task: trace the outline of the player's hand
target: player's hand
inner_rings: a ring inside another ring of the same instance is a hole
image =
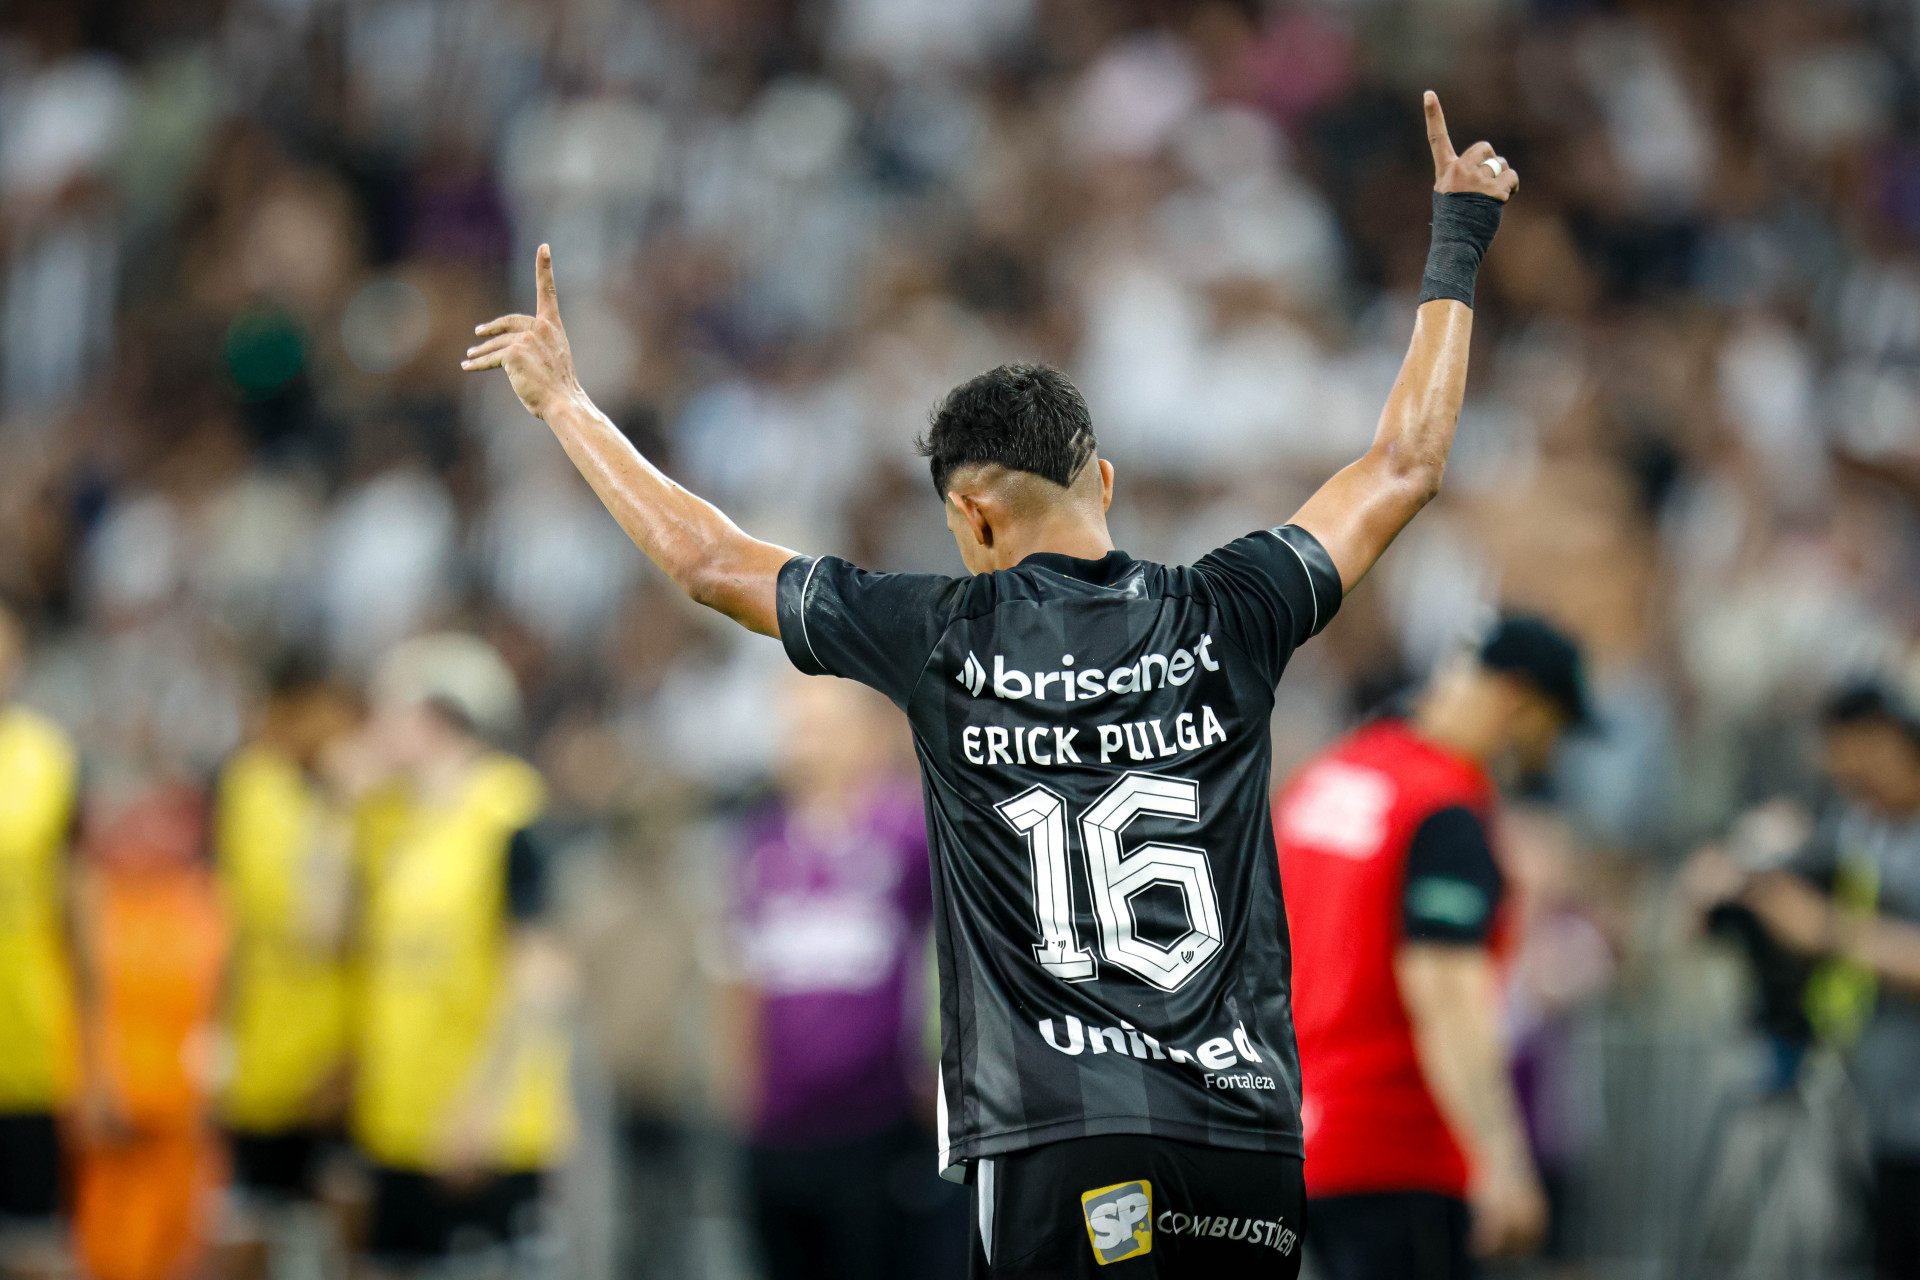
[[[1450,140],[1444,115],[1436,94],[1429,91],[1423,96],[1426,128],[1435,168],[1435,191],[1445,193],[1473,192],[1489,196],[1505,203],[1518,188],[1518,173],[1485,141],[1476,142],[1463,154],[1456,154]]]
[[[1522,1159],[1515,1168],[1490,1170],[1477,1179],[1469,1193],[1472,1222],[1472,1247],[1477,1255],[1485,1257],[1511,1257],[1532,1253],[1544,1239],[1549,1216],[1546,1198],[1530,1163]]]
[[[512,387],[527,410],[544,420],[554,406],[579,393],[569,345],[559,314],[550,247],[542,244],[536,256],[537,305],[535,315],[510,314],[477,326],[475,332],[483,340],[467,350],[461,369],[471,372],[501,367],[507,371]]]

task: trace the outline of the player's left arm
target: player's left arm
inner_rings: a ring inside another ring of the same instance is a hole
[[[1343,590],[1352,590],[1410,520],[1438,492],[1463,399],[1471,333],[1473,283],[1480,260],[1498,224],[1500,209],[1518,186],[1518,175],[1484,140],[1461,154],[1454,153],[1437,96],[1427,93],[1424,103],[1428,136],[1435,168],[1435,219],[1432,244],[1412,341],[1367,453],[1326,482],[1290,520],[1318,539],[1339,571]]]
[[[748,536],[721,511],[672,480],[645,458],[579,386],[559,311],[549,246],[541,245],[536,260],[537,303],[535,315],[505,315],[475,328],[480,341],[468,351],[461,367],[469,372],[504,367],[524,407],[548,424],[573,462],[633,542],[695,601],[715,609],[754,631],[777,638],[776,586],[780,569],[795,553]]]

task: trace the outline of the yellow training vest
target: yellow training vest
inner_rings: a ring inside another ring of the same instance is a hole
[[[508,995],[507,855],[511,836],[537,816],[544,804],[544,786],[530,766],[502,754],[479,762],[454,802],[441,808],[412,807],[384,850],[366,859],[371,885],[366,913],[354,1120],[355,1139],[374,1160],[391,1167],[429,1172],[488,1048]],[[548,1168],[560,1160],[573,1132],[568,1085],[569,1047],[562,1036],[525,1044],[508,1071],[502,1138],[488,1163],[499,1172]]]
[[[311,1106],[318,1090],[343,1061],[347,1050],[348,981],[341,943],[352,875],[349,822],[313,787],[296,761],[276,750],[254,745],[231,759],[220,781],[215,839],[222,883],[234,929],[234,951],[225,1016],[234,1064],[224,1103],[225,1119],[238,1130],[260,1133],[281,1132],[316,1120]]]
[[[70,1100],[78,1078],[77,1023],[64,922],[64,857],[76,793],[78,758],[65,733],[50,721],[21,707],[0,708],[0,1112],[49,1111]]]

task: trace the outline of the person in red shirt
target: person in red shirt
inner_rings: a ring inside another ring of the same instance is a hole
[[[1324,1280],[1454,1280],[1475,1275],[1474,1256],[1528,1251],[1544,1234],[1546,1206],[1508,1074],[1501,1024],[1501,969],[1511,929],[1496,845],[1499,799],[1488,768],[1507,760],[1531,770],[1544,765],[1563,730],[1590,720],[1580,654],[1568,639],[1538,618],[1508,617],[1476,652],[1443,670],[1409,715],[1371,721],[1314,759],[1284,787],[1273,806],[1293,959],[1293,999],[1302,1073],[1308,1247]]]

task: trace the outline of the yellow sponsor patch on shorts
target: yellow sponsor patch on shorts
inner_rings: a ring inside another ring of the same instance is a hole
[[[1084,1192],[1081,1202],[1097,1264],[1104,1265],[1144,1255],[1152,1250],[1152,1192],[1150,1182],[1136,1180]]]

